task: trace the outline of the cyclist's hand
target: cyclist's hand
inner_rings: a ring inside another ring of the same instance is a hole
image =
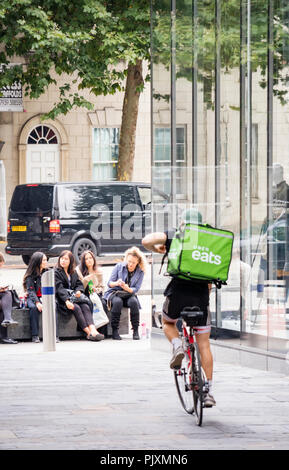
[[[165,254],[166,252],[166,246],[162,244],[160,245],[154,245],[155,249],[155,251],[161,254]]]

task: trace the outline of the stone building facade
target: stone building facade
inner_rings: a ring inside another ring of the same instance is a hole
[[[8,208],[14,188],[18,184],[37,182],[66,181],[90,181],[96,179],[96,174],[101,175],[92,169],[97,163],[94,156],[95,135],[94,129],[109,129],[108,134],[113,130],[119,130],[121,123],[123,93],[119,92],[114,95],[96,97],[87,91],[83,95],[94,104],[94,111],[89,111],[84,108],[74,109],[66,115],[62,115],[54,120],[42,120],[41,116],[51,110],[54,104],[58,99],[58,87],[65,83],[65,77],[61,77],[56,86],[50,86],[46,93],[36,100],[23,97],[23,112],[0,112],[0,140],[5,142],[0,155],[0,159],[5,169],[6,190],[4,195],[2,190],[2,207]],[[145,89],[140,98],[137,128],[134,173],[133,180],[138,181],[150,182],[150,153],[150,87],[147,83]]]

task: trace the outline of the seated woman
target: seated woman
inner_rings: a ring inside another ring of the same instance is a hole
[[[39,336],[39,316],[42,311],[42,304],[41,281],[41,276],[47,269],[47,258],[45,254],[41,252],[35,252],[31,257],[26,271],[24,276],[23,283],[24,290],[27,296],[27,307],[29,308],[30,322],[31,331],[32,337],[32,342],[36,343],[40,343]]]
[[[7,326],[16,325],[19,323],[15,321],[11,317],[12,309],[12,297],[11,293],[8,289],[8,287],[4,282],[0,280],[0,339],[0,343],[5,344],[17,344],[17,341],[12,339],[8,337],[7,332]],[[0,270],[5,262],[4,256],[0,252]]]
[[[103,297],[103,273],[96,260],[96,258],[93,252],[88,250],[81,255],[80,264],[76,269],[77,273],[83,284],[85,290],[85,294],[89,297],[89,295],[93,292],[97,293],[102,303],[104,311],[108,313],[107,305]],[[107,336],[107,324],[99,328],[99,332]]]
[[[117,264],[112,271],[108,284],[109,289],[105,292],[104,297],[107,301],[111,309],[112,338],[116,340],[120,340],[122,339],[119,333],[119,324],[122,306],[130,308],[130,317],[133,330],[133,339],[138,340],[140,339],[138,331],[139,323],[139,310],[141,307],[136,294],[139,290],[142,284],[144,275],[146,268],[146,261],[145,257],[137,247],[132,247],[126,251],[124,261]]]
[[[91,309],[88,303],[74,303],[70,300],[72,290],[76,298],[79,298],[84,291],[83,285],[75,269],[75,263],[73,254],[69,250],[65,250],[60,254],[55,272],[55,291],[57,306],[57,312],[66,315],[72,313],[75,317],[79,328],[86,333],[86,339],[94,341],[100,341],[105,338],[103,335],[98,333],[94,325]]]

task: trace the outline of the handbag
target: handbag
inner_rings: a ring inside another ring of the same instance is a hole
[[[115,295],[116,295],[121,298],[123,299],[127,299],[131,297],[131,296],[135,294],[131,293],[128,292],[123,290],[121,290],[123,291],[117,290],[119,291],[116,291]]]
[[[82,294],[78,297],[76,297],[74,290],[68,289],[67,290],[70,296],[69,300],[73,303],[78,304],[86,303],[86,304],[90,305],[90,301],[88,297],[85,294],[81,293]]]
[[[91,295],[90,293],[90,299],[93,305],[93,319],[96,329],[109,323],[109,320],[103,308],[102,302],[98,295],[96,293],[92,293]]]
[[[112,304],[112,299],[116,296],[124,300],[129,298],[135,295],[133,294],[135,293],[130,293],[126,291],[122,290],[116,290],[118,291],[113,291],[109,296],[107,300],[108,309],[111,310]]]
[[[11,292],[12,300],[12,307],[15,308],[20,308],[20,300],[18,295],[15,289],[9,289],[10,294]]]

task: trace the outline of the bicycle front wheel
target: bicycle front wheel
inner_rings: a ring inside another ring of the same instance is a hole
[[[197,343],[194,343],[192,349],[192,388],[194,408],[196,421],[198,426],[202,426],[203,412],[203,390],[205,379],[204,373],[202,369],[201,364],[200,355]]]
[[[179,370],[174,370],[174,377],[178,395],[181,403],[186,412],[190,414],[194,413],[194,403],[192,390],[191,385],[191,362],[188,355],[185,350],[185,356],[182,362],[182,366]]]

